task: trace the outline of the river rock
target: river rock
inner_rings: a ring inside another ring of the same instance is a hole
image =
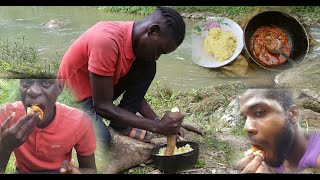
[[[317,129],[319,132],[320,126],[320,113],[318,113],[308,109],[301,109],[300,112],[300,120],[299,120],[301,125],[306,126],[305,124],[307,124],[304,122],[307,122],[309,131],[310,130]]]
[[[320,112],[320,94],[318,90],[318,92],[310,90],[311,89],[302,89],[299,95],[298,94],[297,103],[298,105],[306,109],[308,109],[312,110],[316,112]]]
[[[238,97],[235,99],[229,104],[220,120],[223,122],[226,122],[229,126],[234,127],[236,126],[238,121],[240,118],[240,110],[239,101],[239,97]]]
[[[49,29],[55,29],[60,28],[65,25],[68,24],[67,22],[54,19],[51,20],[47,22],[44,22],[41,24],[44,28]]]
[[[284,87],[292,90],[295,97],[298,97],[297,103],[301,106],[305,108],[313,110],[320,113],[320,57],[312,59],[307,59],[299,65],[297,67],[289,69],[278,74],[275,78],[276,87]]]

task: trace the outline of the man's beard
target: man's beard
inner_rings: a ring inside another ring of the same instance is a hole
[[[290,117],[288,115],[286,119],[286,124],[278,138],[277,137],[278,141],[277,140],[276,145],[275,157],[274,159],[270,161],[266,161],[266,165],[267,164],[272,167],[278,167],[283,164],[284,161],[287,156],[291,151],[293,149],[294,143],[294,132],[292,124],[290,123],[291,121]]]

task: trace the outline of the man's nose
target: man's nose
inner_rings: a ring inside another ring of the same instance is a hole
[[[36,97],[40,95],[41,95],[42,91],[41,92],[41,87],[37,84],[39,83],[35,83],[31,86],[30,87],[27,92],[27,96],[28,95],[32,97]]]
[[[256,125],[256,121],[253,120],[249,117],[247,117],[244,127],[244,129],[250,137],[250,135],[254,135],[258,133],[258,131]]]

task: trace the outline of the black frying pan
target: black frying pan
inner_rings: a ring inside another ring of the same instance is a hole
[[[187,142],[177,142],[176,145],[177,148],[184,146],[187,144],[189,144],[193,150],[189,152],[181,154],[169,156],[160,156],[156,154],[158,154],[160,149],[167,146],[167,144],[161,145],[156,147],[152,149],[151,154],[151,155],[154,160],[155,166],[161,171],[167,173],[171,173],[176,172],[194,167],[194,166],[197,162],[199,157],[199,145],[195,142],[185,141]]]
[[[309,48],[309,41],[307,33],[305,29],[301,23],[296,19],[292,16],[286,13],[277,11],[266,11],[256,15],[249,20],[244,30],[244,34],[245,48],[249,55],[251,59],[259,65],[266,69],[274,71],[280,71],[293,67],[287,60],[282,64],[275,66],[270,66],[259,64],[260,60],[256,59],[250,49],[249,42],[250,44],[250,39],[256,30],[258,28],[265,25],[274,25],[284,30],[286,34],[289,39],[289,43],[291,44],[291,49],[290,58],[299,64],[304,60],[307,55]]]

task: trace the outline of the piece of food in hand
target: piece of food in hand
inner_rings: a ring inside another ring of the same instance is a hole
[[[265,153],[261,150],[256,147],[257,146],[252,146],[249,150],[245,151],[245,156],[247,156],[251,154],[253,154],[255,156],[261,156],[264,160],[265,156]]]
[[[42,120],[44,116],[43,110],[38,106],[36,105],[30,105],[32,106],[27,108],[27,113],[35,112],[35,113],[39,112],[39,116],[40,120]]]

